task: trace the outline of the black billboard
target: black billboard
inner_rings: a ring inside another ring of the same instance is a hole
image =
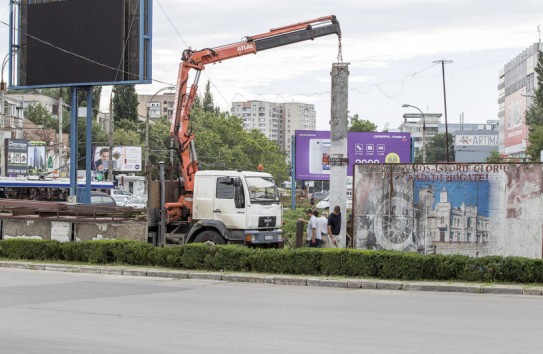
[[[22,0],[19,5],[20,27],[16,33],[20,49],[16,52],[15,87],[45,87],[78,86],[101,84],[136,83],[151,82],[150,72],[151,58],[149,17],[151,0],[80,0],[40,1]],[[142,28],[149,33],[139,33]],[[142,27],[141,21],[147,24]]]

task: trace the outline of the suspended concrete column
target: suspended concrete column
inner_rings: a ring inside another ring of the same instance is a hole
[[[346,248],[347,188],[347,170],[348,166],[347,151],[348,111],[348,63],[336,63],[332,65],[331,78],[331,106],[330,135],[331,139],[330,152],[330,206],[329,213],[333,212],[335,206],[341,207],[341,229],[340,238],[338,241],[338,247],[342,248]]]

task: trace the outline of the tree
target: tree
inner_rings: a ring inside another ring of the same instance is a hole
[[[538,56],[538,63],[535,69],[537,76],[538,86],[535,92],[532,103],[526,112],[525,122],[528,126],[530,133],[534,132],[538,126],[543,126],[543,51],[539,51]]]
[[[236,169],[256,171],[259,164],[264,165],[264,171],[271,173],[280,183],[288,178],[287,173],[286,158],[276,143],[270,140],[258,131],[247,132],[243,130],[241,118],[224,113],[206,112],[198,108],[193,110],[192,119],[192,124],[195,134],[195,143],[200,163],[201,169]]]
[[[137,122],[138,120],[138,99],[136,91],[134,85],[115,85],[113,89],[113,99],[112,101],[114,117],[114,122],[120,121],[122,119],[126,119],[130,121]]]
[[[358,114],[356,114],[352,117],[350,117],[349,131],[352,132],[375,132],[377,129],[377,125],[368,120],[366,120],[359,118]]]
[[[535,129],[530,132],[528,139],[530,143],[527,149],[527,153],[532,161],[540,161],[540,154],[543,149],[543,125],[535,126]]]
[[[442,134],[436,134],[431,141],[426,144],[426,163],[444,162],[448,161],[447,160],[445,134],[441,133]],[[455,162],[454,141],[452,134],[448,134],[449,156],[449,162]],[[422,150],[420,148],[415,157],[415,163],[422,163]]]
[[[538,83],[532,103],[526,112],[525,121],[528,126],[529,133],[528,138],[530,144],[527,149],[527,153],[531,160],[536,161],[540,161],[540,151],[543,150],[543,52],[539,50],[538,57],[538,63],[535,69]]]
[[[203,100],[203,104],[202,102],[204,112],[215,112],[213,98],[211,93],[210,90],[210,81],[208,80],[206,84],[205,89]]]
[[[487,158],[487,162],[490,163],[500,163],[504,161],[504,159],[497,150],[492,150]]]
[[[150,155],[149,159],[152,164],[156,164],[161,161],[168,161],[168,149],[170,145],[170,141],[169,132],[170,125],[166,117],[162,117],[155,120],[149,127],[149,151]]]
[[[25,112],[25,117],[37,125],[42,126],[47,129],[58,129],[58,125],[57,121],[40,102],[36,104],[33,104],[28,107]]]

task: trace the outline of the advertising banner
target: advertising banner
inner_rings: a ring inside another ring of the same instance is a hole
[[[20,139],[5,139],[6,153],[6,175],[11,176],[26,175],[28,171],[28,140]]]
[[[525,151],[528,133],[527,127],[524,121],[524,117],[523,113],[526,109],[526,97],[522,96],[523,90],[519,90],[505,97],[505,107],[506,107],[504,119],[504,146],[506,154],[513,154]]]
[[[30,175],[35,175],[40,174],[47,171],[46,164],[46,142],[42,141],[28,141],[28,160],[27,173]]]
[[[350,132],[347,137],[347,156],[348,160],[347,175],[352,177],[353,165],[361,163],[409,163],[411,156],[411,137],[409,133],[363,132]],[[299,180],[329,180],[330,168],[330,161],[338,158],[330,155],[330,131],[318,131],[298,130],[295,135],[296,155],[295,178]]]
[[[119,146],[113,148],[113,153],[111,158],[114,171],[129,172],[135,172],[142,171],[142,149],[138,146]],[[110,151],[109,147],[103,146],[92,147],[94,156],[92,166],[92,171],[105,171],[109,170]]]

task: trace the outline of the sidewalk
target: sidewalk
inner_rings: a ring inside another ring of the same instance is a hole
[[[356,289],[369,289],[407,291],[423,291],[469,293],[482,294],[523,295],[543,296],[543,286],[536,286],[521,284],[515,285],[447,282],[413,281],[405,281],[345,278],[337,278],[272,274],[242,273],[231,273],[179,270],[165,270],[153,268],[121,266],[95,265],[68,265],[49,263],[37,263],[9,261],[0,261],[0,268],[5,268],[35,270],[84,273],[115,275],[156,277],[180,279],[200,279],[238,282],[261,283],[281,285],[330,287]]]

